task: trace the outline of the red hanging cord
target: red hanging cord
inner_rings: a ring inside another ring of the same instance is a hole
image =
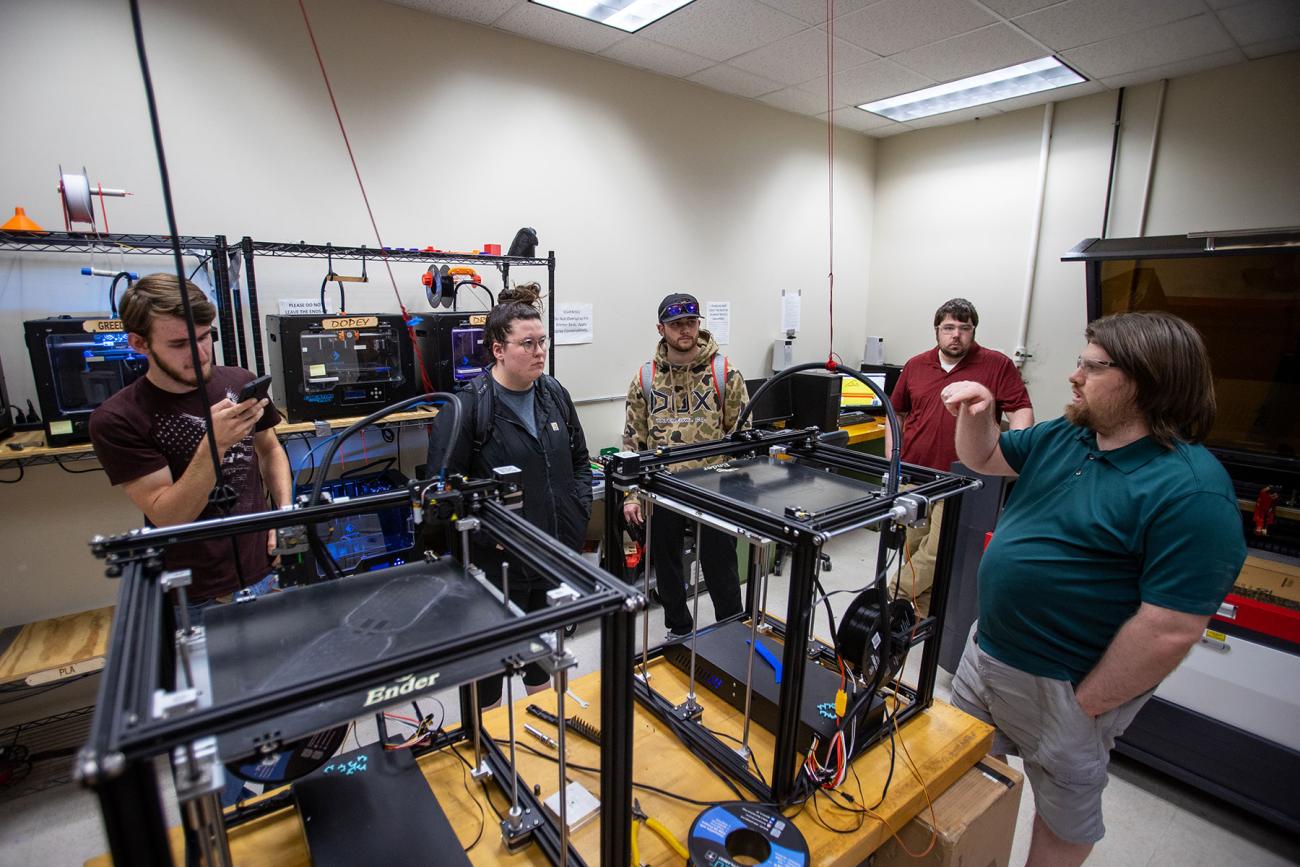
[[[833,307],[834,279],[833,255],[834,201],[833,187],[834,173],[833,119],[834,103],[833,95],[834,87],[833,83],[834,69],[833,63],[834,19],[834,0],[827,0],[827,122],[828,214],[828,286],[829,308],[829,338],[827,364],[827,369],[834,369],[836,361],[833,349],[834,316]]]
[[[393,291],[405,322],[409,323],[410,315],[402,302],[386,251],[346,130],[303,0],[297,0],[299,5],[304,21],[322,76],[368,215],[371,225],[389,276]],[[407,328],[410,335],[423,386],[426,392],[434,390],[422,361],[419,342],[416,338],[413,326],[408,323]]]

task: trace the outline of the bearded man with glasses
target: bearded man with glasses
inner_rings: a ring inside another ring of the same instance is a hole
[[[1110,749],[1160,683],[1197,641],[1236,579],[1246,555],[1242,522],[1233,486],[1225,469],[1202,444],[1214,422],[1216,403],[1208,355],[1198,332],[1183,320],[1162,312],[1133,312],[1106,316],[1087,327],[1086,344],[1069,379],[1072,395],[1063,417],[1023,430],[998,433],[990,390],[976,382],[955,382],[943,388],[942,399],[956,420],[956,446],[963,463],[981,473],[1019,477],[979,566],[979,613],[952,684],[953,704],[997,727],[991,753],[1021,755],[1034,793],[1036,811],[1028,865],[1079,865],[1105,833],[1101,812]]]
[[[1028,428],[1035,421],[1030,398],[1018,371],[1007,356],[974,342],[979,316],[973,304],[964,298],[953,298],[938,308],[933,319],[937,346],[911,358],[904,367],[890,397],[903,425],[902,461],[948,472],[958,457],[954,443],[955,419],[945,408],[938,394],[948,384],[962,380],[979,382],[988,388],[995,398],[994,418],[1001,420],[1004,414],[1011,429]],[[900,594],[911,598],[922,616],[928,615],[944,503],[935,503],[927,526],[907,530],[906,548],[910,565],[899,588]],[[885,453],[890,455],[892,439],[886,427]]]

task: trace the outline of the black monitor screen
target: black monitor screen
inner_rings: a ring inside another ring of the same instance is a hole
[[[793,415],[791,388],[791,380],[787,378],[766,391],[758,401],[753,403],[750,422],[756,427],[767,426],[779,421],[789,420]],[[747,391],[752,399],[759,389],[767,380],[762,379],[746,380]]]

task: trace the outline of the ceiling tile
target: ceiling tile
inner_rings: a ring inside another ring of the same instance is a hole
[[[1032,36],[1059,51],[1090,44],[1134,31],[1203,13],[1206,8],[1201,0],[1080,0],[1069,1],[1015,19],[1015,23]]]
[[[835,102],[844,105],[855,105],[911,91],[933,85],[934,81],[913,71],[901,67],[889,60],[879,60],[835,74]],[[826,80],[824,76],[810,82],[802,83],[799,87],[813,93],[825,94]]]
[[[1271,39],[1249,45],[1243,46],[1243,50],[1246,56],[1251,59],[1259,59],[1273,55],[1291,51],[1300,50],[1300,36],[1289,36]]]
[[[909,120],[907,124],[910,128],[917,129],[953,124],[977,120],[1001,114],[1002,113],[991,105],[982,105],[918,119]]]
[[[1094,81],[1087,81],[1052,90],[999,101],[993,104],[1001,113],[1007,113],[1025,108],[1043,105],[1049,102],[1059,102],[1104,91],[1108,89],[1101,83]]]
[[[537,41],[588,52],[598,52],[627,37],[627,34],[614,28],[534,4],[526,3],[515,7],[494,22],[493,26]]]
[[[391,3],[442,16],[484,24],[491,24],[517,4],[518,0],[387,0]]]
[[[1218,16],[1229,33],[1239,44],[1244,45],[1300,34],[1300,3],[1295,0],[1258,0],[1218,11]]]
[[[1101,80],[1104,85],[1110,88],[1128,87],[1160,80],[1166,78],[1177,78],[1207,69],[1239,62],[1243,60],[1241,50],[1235,48],[1230,50],[1174,63],[1149,68],[1107,78]]]
[[[770,105],[786,110],[802,114],[815,115],[825,112],[826,107],[825,98],[793,87],[760,96],[759,100]]]
[[[1000,23],[891,56],[891,60],[937,81],[945,82],[1005,67],[1044,56],[1049,53],[1007,24]]]
[[[640,30],[639,35],[673,47],[718,61],[729,59],[805,29],[807,25],[799,20],[753,0],[695,0],[691,4]]]
[[[832,121],[836,126],[862,131],[875,130],[888,127],[903,126],[897,122],[853,107],[836,110],[831,113]],[[817,117],[824,122],[827,114],[823,113]]]
[[[984,5],[996,13],[1006,18],[1014,18],[1050,6],[1064,2],[1064,0],[983,0]]]
[[[676,77],[686,77],[712,65],[714,61],[691,54],[669,46],[654,42],[637,35],[633,35],[602,51],[602,55],[611,59],[659,73]]]
[[[1214,15],[1208,12],[1191,18],[1122,35],[1062,53],[1062,59],[1089,78],[1102,79],[1161,65],[1174,63],[1235,48],[1234,44]]]
[[[900,123],[895,123],[894,125],[874,128],[868,131],[867,135],[873,138],[886,138],[912,131],[912,127],[906,124]]]
[[[730,60],[729,64],[789,85],[802,83],[820,75],[824,77],[826,70],[826,32],[819,29],[809,29]],[[877,59],[876,55],[843,40],[836,39],[834,58],[836,71],[842,70]]]
[[[963,33],[994,22],[995,18],[969,0],[884,0],[861,10],[838,18],[835,23],[836,35],[877,54],[887,56],[938,40]]]
[[[764,4],[784,12],[810,24],[820,25],[826,21],[826,0],[759,0]],[[837,17],[864,7],[877,0],[835,0],[834,13]]]
[[[687,77],[689,80],[725,92],[752,98],[781,89],[781,84],[725,64],[719,64]]]

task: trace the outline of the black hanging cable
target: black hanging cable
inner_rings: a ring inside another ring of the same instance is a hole
[[[117,319],[116,289],[117,285],[122,279],[126,279],[128,288],[130,287],[132,280],[130,273],[126,271],[121,271],[114,275],[110,283],[109,290],[109,304],[111,317]]]
[[[901,455],[901,441],[900,424],[891,402],[885,392],[863,374],[839,363],[808,362],[787,367],[767,380],[750,398],[749,402],[743,409],[736,425],[736,430],[743,429],[760,397],[774,384],[790,377],[799,372],[809,370],[828,370],[850,376],[861,382],[880,399],[886,412],[887,421],[891,435],[891,452],[887,457],[889,461],[889,477],[885,487],[888,494],[896,494],[899,482]]]
[[[321,312],[323,316],[328,313],[325,296],[325,288],[332,278],[336,282],[339,293],[339,312],[343,314],[346,310],[345,289],[342,281],[334,271],[332,264],[332,244],[327,242],[327,271],[320,288],[320,296]],[[364,271],[364,258],[363,260],[363,273]]]
[[[159,172],[165,213],[172,244],[172,252],[190,348],[201,412],[205,424],[206,438],[215,478],[215,486],[209,496],[209,503],[215,505],[223,515],[228,515],[234,498],[233,490],[226,485],[210,407],[207,400],[206,382],[204,378],[193,311],[186,285],[185,271],[163,142],[155,94],[145,46],[139,0],[128,0],[136,49],[146,97]],[[246,586],[239,555],[236,537],[231,535],[231,544],[235,554],[233,560],[237,579],[241,590]]]
[[[451,432],[439,460],[440,472],[439,478],[444,478],[447,462],[453,447],[459,437],[462,423],[460,403],[453,394],[444,392],[432,392],[408,399],[381,409],[358,420],[332,438],[330,445],[320,462],[319,470],[312,482],[307,507],[316,506],[320,501],[321,491],[333,460],[343,442],[356,433],[389,415],[426,403],[443,403],[451,413]],[[309,545],[317,558],[319,566],[330,580],[341,577],[333,557],[319,535],[316,524],[309,522],[306,526]]]
[[[320,302],[322,315],[327,315],[328,311],[326,303],[326,295],[325,290],[331,278],[335,276],[331,269],[325,276],[322,281],[320,288]],[[339,302],[340,314],[346,310],[345,291],[342,281],[336,281],[339,293]]]

